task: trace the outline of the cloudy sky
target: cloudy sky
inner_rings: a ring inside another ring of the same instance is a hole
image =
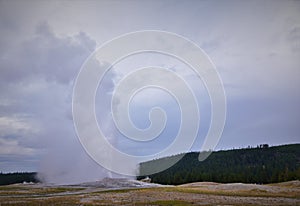
[[[216,149],[227,149],[252,146],[263,143],[274,145],[300,142],[300,91],[300,1],[292,1],[134,1],[0,1],[0,172],[17,171],[48,171],[54,169],[48,175],[50,182],[52,177],[70,170],[82,174],[90,171],[81,168],[93,168],[92,170],[100,170],[84,151],[78,140],[74,129],[72,113],[72,95],[74,83],[82,65],[92,52],[106,42],[122,34],[142,30],[161,30],[175,33],[191,40],[203,49],[212,60],[223,82],[227,100],[227,117],[223,134]],[[182,76],[190,85],[198,99],[201,122],[198,138],[191,150],[199,150],[209,126],[210,118],[210,110],[209,97],[202,82],[180,61],[153,54],[143,54],[128,58],[118,64],[108,73],[97,93],[96,106],[97,116],[107,136],[115,136],[109,140],[121,150],[130,154],[148,154],[159,151],[168,145],[176,135],[180,122],[180,111],[174,99],[160,90],[151,89],[137,94],[130,107],[132,121],[140,128],[149,127],[148,112],[154,106],[159,105],[164,108],[169,118],[165,131],[161,134],[161,138],[144,145],[130,141],[118,133],[109,116],[111,94],[116,84],[132,68],[153,65],[165,67]]]

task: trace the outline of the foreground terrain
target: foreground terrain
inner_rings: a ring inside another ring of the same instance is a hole
[[[18,184],[0,187],[0,205],[274,205],[300,205],[300,181],[294,181],[269,185],[261,185],[234,183],[235,184],[222,184],[207,182],[199,182],[176,186],[166,186],[141,182],[133,180],[117,179],[105,179],[100,181],[75,185],[67,185],[61,186],[37,184]]]

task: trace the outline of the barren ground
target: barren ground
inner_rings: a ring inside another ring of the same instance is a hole
[[[300,181],[296,181],[267,185],[243,184],[239,183],[229,184],[224,184],[205,182],[192,183],[178,186],[168,186],[144,183],[132,180],[116,179],[105,179],[101,181],[76,185],[61,185],[61,186],[37,184],[18,184],[0,187],[0,205],[270,205],[274,206],[279,205],[285,206],[290,205],[300,205]]]

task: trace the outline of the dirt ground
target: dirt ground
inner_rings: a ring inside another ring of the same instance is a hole
[[[280,205],[284,206],[289,205],[300,205],[300,181],[296,181],[267,185],[244,184],[240,183],[228,184],[223,184],[207,182],[201,182],[193,183],[177,186],[168,186],[153,184],[149,184],[131,180],[117,179],[112,180],[106,179],[107,180],[77,185],[61,185],[61,186],[37,184],[18,184],[0,187],[0,205],[270,205],[275,206]]]

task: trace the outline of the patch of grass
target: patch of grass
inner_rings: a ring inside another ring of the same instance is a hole
[[[140,189],[130,188],[128,189],[114,189],[108,190],[98,191],[90,193],[88,194],[93,195],[94,195],[106,193],[127,193],[134,190],[138,190]]]
[[[267,191],[266,190],[258,189],[251,189],[250,192],[259,193],[267,193]]]
[[[192,203],[190,202],[179,200],[158,200],[160,201],[156,201],[144,203],[138,203],[135,205],[152,205],[167,206],[183,206],[192,205]]]
[[[21,189],[22,189],[22,187],[14,186],[0,186],[0,191],[16,190]]]
[[[300,181],[298,180],[294,180],[296,181],[283,182],[279,183],[275,183],[267,184],[269,186],[274,186],[288,188],[300,188]]]
[[[17,198],[19,199],[6,198],[2,199],[1,197],[0,205],[4,205],[19,206],[25,206],[29,205],[31,206],[50,205],[79,205],[79,201],[77,198],[73,198],[68,196],[66,197],[58,197],[40,198],[29,199],[27,198]]]
[[[37,196],[39,195],[56,194],[66,192],[71,192],[83,190],[85,188],[73,188],[55,187],[36,188],[30,188],[14,187],[16,188],[12,188],[4,189],[0,190],[0,196],[15,195],[13,196],[24,195],[29,195],[27,196],[33,195]]]
[[[156,188],[156,189],[161,191],[162,192],[175,192],[190,193],[199,194],[214,195],[229,196],[250,197],[277,197],[296,198],[300,198],[300,193],[299,195],[296,191],[294,192],[270,192],[263,190],[255,189],[248,191],[250,190],[241,190],[237,191],[229,190],[210,190],[201,188],[197,188],[193,187],[194,188],[188,187],[184,187],[186,188],[180,187],[163,187],[161,188]]]

